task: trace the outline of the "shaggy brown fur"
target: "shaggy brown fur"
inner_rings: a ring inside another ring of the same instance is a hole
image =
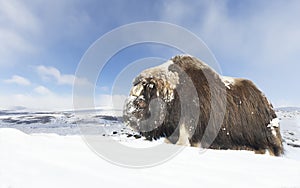
[[[226,88],[220,76],[217,73],[194,57],[186,56],[177,56],[171,59],[174,62],[167,69],[177,74],[179,78],[176,88],[172,88],[169,83],[158,77],[142,74],[135,79],[134,83],[135,89],[140,88],[139,92],[131,91],[131,96],[138,94],[137,98],[126,102],[124,110],[124,119],[133,128],[138,131],[149,140],[165,137],[172,143],[176,143],[180,136],[179,124],[181,115],[182,105],[177,91],[181,87],[186,88],[187,99],[190,94],[188,88],[189,86],[182,83],[182,78],[180,73],[176,67],[179,66],[191,79],[198,95],[200,113],[198,117],[192,118],[189,120],[198,122],[193,135],[189,135],[189,141],[192,146],[198,146],[216,149],[236,149],[253,150],[257,153],[263,153],[267,150],[273,155],[278,156],[283,153],[282,139],[280,133],[279,127],[272,127],[268,126],[276,116],[272,106],[267,99],[262,93],[251,81],[243,79],[235,79],[235,83]],[[220,102],[211,107],[211,96],[219,96],[220,91],[225,93],[226,109],[224,117],[216,113],[211,113],[213,108],[220,108],[222,104],[221,98],[216,100]],[[149,110],[151,101],[158,98],[162,99],[165,103],[163,107],[161,106],[154,110]],[[216,138],[210,143],[210,134],[204,134],[204,131],[218,131]],[[145,121],[143,126],[141,122],[154,115],[160,118],[154,123]],[[214,124],[216,118],[224,118],[221,126]],[[192,113],[193,108],[184,108],[185,113]],[[211,129],[207,129],[209,119],[212,119],[212,125]],[[155,124],[154,128],[145,131],[145,127]],[[135,106],[135,111],[129,108]],[[185,123],[191,121],[184,121]]]

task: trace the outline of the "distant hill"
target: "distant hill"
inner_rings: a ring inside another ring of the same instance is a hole
[[[300,111],[300,107],[278,107],[280,108],[275,108],[276,111],[284,111],[288,112],[295,111]]]

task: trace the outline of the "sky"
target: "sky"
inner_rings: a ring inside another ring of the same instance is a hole
[[[114,29],[126,24],[144,21],[160,21],[175,24],[187,29],[203,40],[215,56],[220,66],[223,75],[250,79],[263,91],[275,107],[290,106],[300,106],[300,87],[298,86],[300,65],[298,61],[300,57],[300,1],[294,0],[281,1],[277,0],[271,1],[254,0],[250,1],[226,0],[198,0],[192,1],[166,0],[162,1],[156,0],[149,1],[129,0],[118,1],[114,0],[89,0],[85,1],[75,0],[56,0],[50,1],[28,0],[0,0],[0,109],[9,109],[25,107],[33,109],[46,110],[54,110],[73,109],[72,95],[73,82],[76,77],[76,71],[81,59],[90,46],[100,37]],[[111,94],[113,93],[115,103],[119,104],[126,97],[130,88],[126,85],[121,89],[114,89],[120,74],[124,68],[139,59],[152,56],[167,59],[179,52],[166,46],[151,44],[130,46],[114,56],[100,74],[95,89],[95,106],[110,106]],[[82,80],[86,84],[90,84],[88,80]]]

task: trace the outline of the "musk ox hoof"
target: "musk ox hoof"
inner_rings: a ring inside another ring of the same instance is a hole
[[[165,137],[169,143],[184,145],[199,146],[204,148],[221,149],[235,149],[252,150],[258,153],[265,153],[267,150],[271,155],[280,156],[283,152],[282,140],[279,128],[279,122],[272,106],[262,92],[249,80],[243,79],[224,77],[218,74],[207,65],[194,57],[186,55],[183,55],[174,57],[162,65],[145,70],[140,75],[135,78],[130,94],[124,105],[124,121],[133,129],[149,140],[155,140],[161,137]],[[218,93],[224,94],[219,96]]]

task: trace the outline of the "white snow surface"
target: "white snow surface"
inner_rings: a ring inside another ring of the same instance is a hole
[[[199,148],[187,147],[176,156],[170,160],[160,165],[149,168],[141,169],[131,169],[117,166],[110,163],[97,156],[85,143],[82,139],[80,135],[75,134],[71,135],[61,135],[50,133],[37,133],[27,134],[15,128],[0,128],[0,188],[10,188],[19,187],[23,188],[54,187],[62,188],[103,187],[219,187],[300,187],[300,148],[296,146],[299,145],[300,131],[300,112],[291,112],[277,111],[280,121],[280,125],[285,147],[285,155],[281,157],[274,157],[267,155],[261,155],[248,151],[220,150],[207,150],[203,153]],[[119,141],[129,143],[138,146],[147,146],[148,142],[141,139],[135,139],[129,140],[125,137]],[[166,147],[179,147],[170,144]]]
[[[0,186],[3,187],[71,187],[125,187],[187,187],[185,186],[209,187],[295,187],[300,185],[299,177],[300,175],[300,162],[283,158],[264,155],[256,155],[250,152],[244,151],[226,151],[208,150],[201,155],[198,148],[186,148],[177,156],[171,160],[159,166],[146,169],[129,169],[116,166],[107,162],[100,158],[88,148],[79,136],[35,135],[27,135],[17,130],[16,129],[0,129],[0,148],[1,152],[0,159]],[[169,147],[176,147],[170,144]]]

